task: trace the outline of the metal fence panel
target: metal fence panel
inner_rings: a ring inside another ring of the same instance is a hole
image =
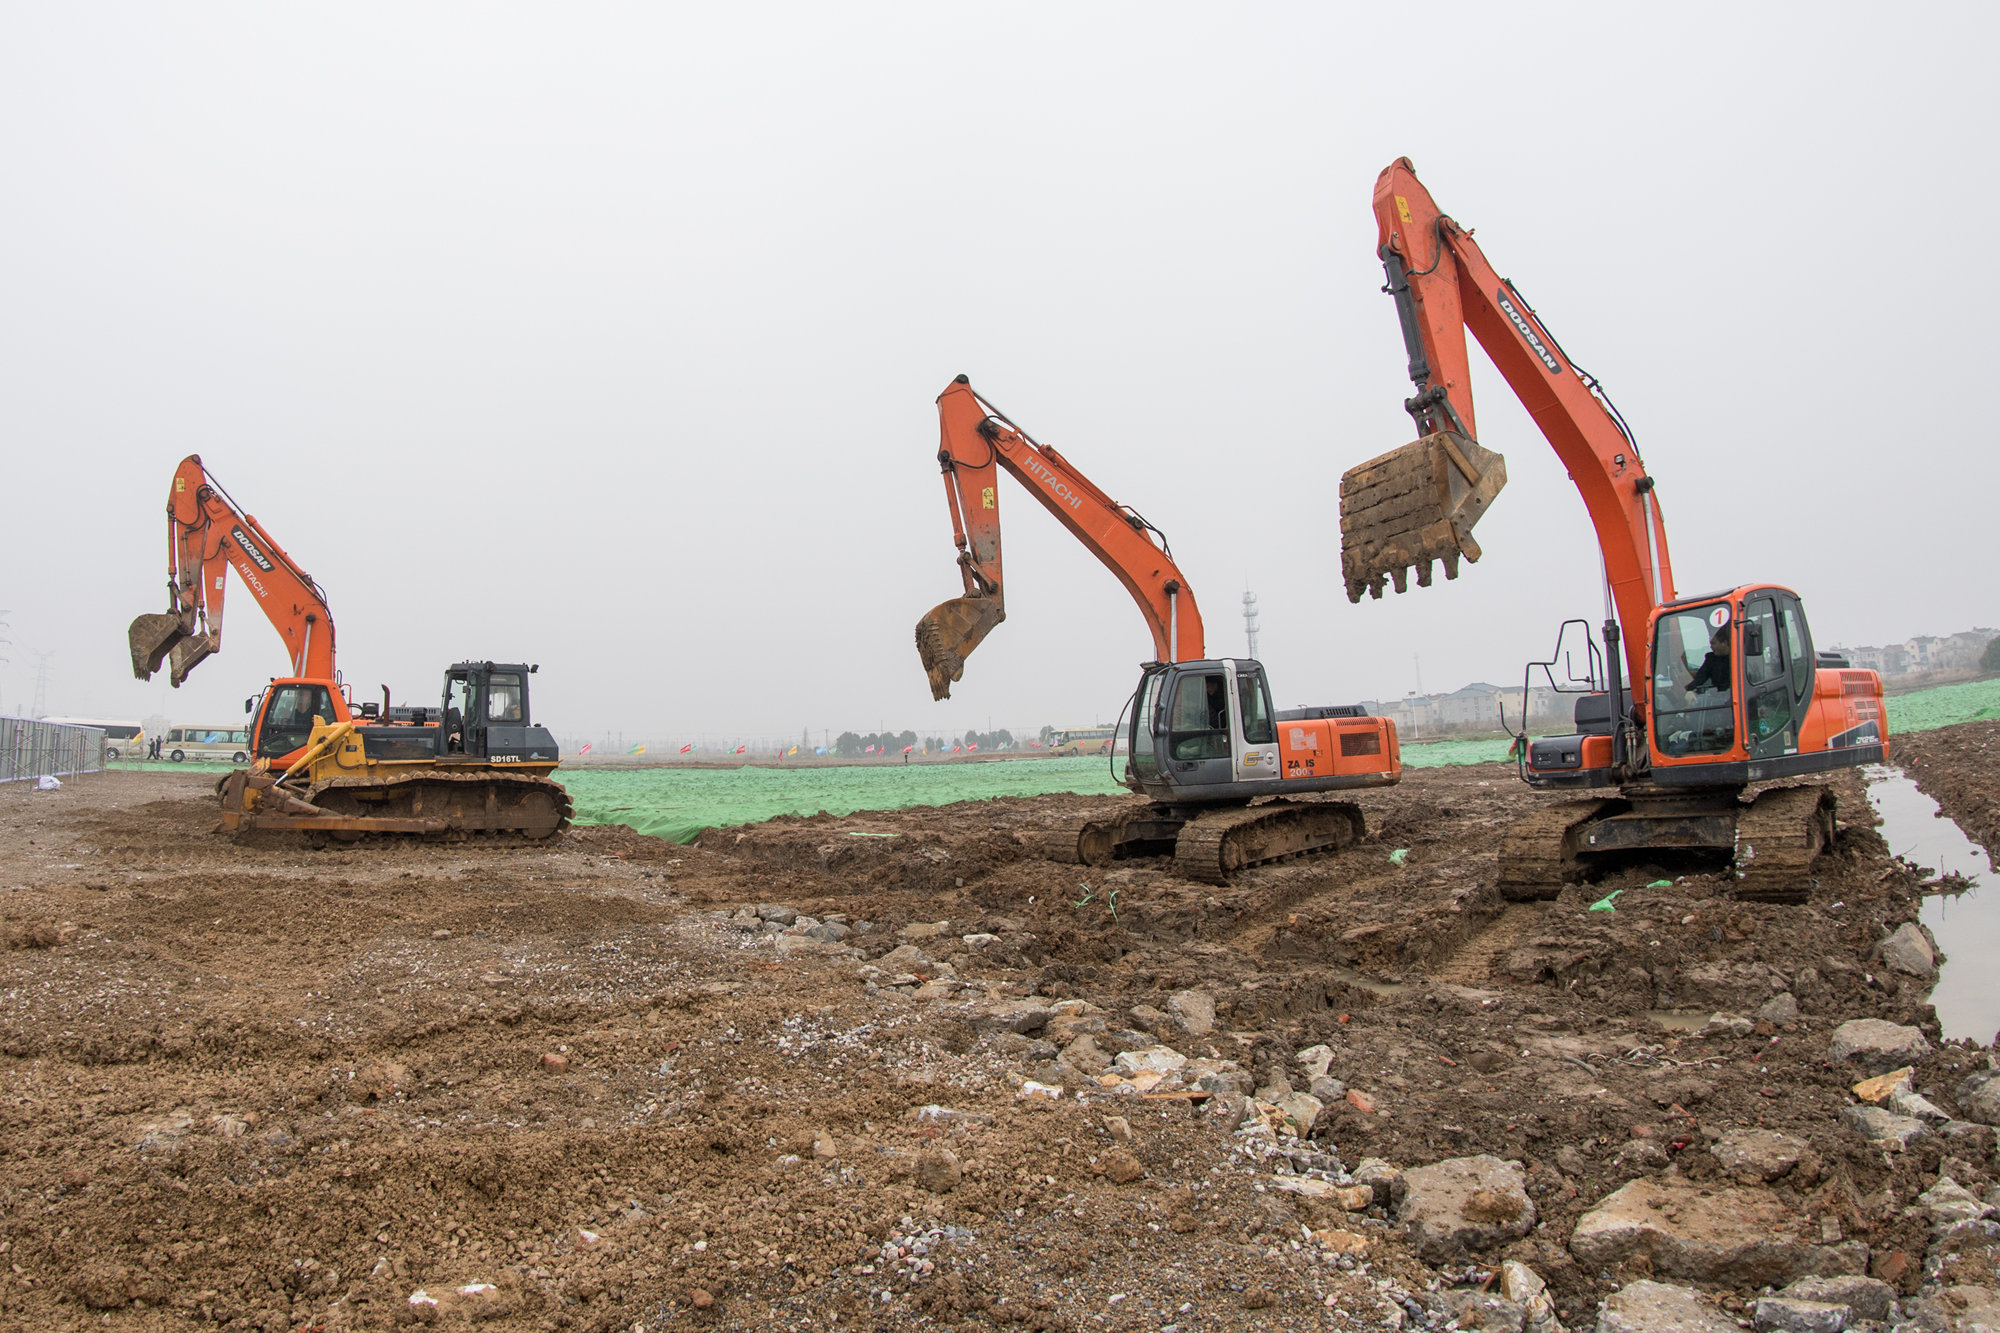
[[[22,718],[0,717],[0,782],[34,779],[43,775],[62,776],[99,771],[104,765],[105,731],[100,728],[50,723]]]

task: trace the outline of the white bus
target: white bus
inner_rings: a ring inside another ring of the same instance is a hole
[[[1050,738],[1049,745],[1052,752],[1060,756],[1107,755],[1115,752],[1116,730],[1112,725],[1092,726],[1057,730]]]
[[[175,725],[166,730],[162,745],[162,756],[174,762],[195,761],[224,761],[242,764],[248,761],[249,731],[241,726],[209,726]]]
[[[147,737],[141,723],[136,721],[62,716],[37,719],[53,724],[98,728],[105,732],[104,758],[108,761],[123,759],[136,759],[145,757]]]

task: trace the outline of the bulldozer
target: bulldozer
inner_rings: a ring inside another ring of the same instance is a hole
[[[440,707],[379,708],[371,701],[339,721],[323,685],[307,681],[274,681],[263,695],[244,704],[258,718],[251,745],[259,751],[286,749],[285,760],[262,758],[218,783],[224,831],[294,830],[336,841],[356,841],[371,834],[511,833],[533,841],[546,838],[567,827],[573,809],[566,790],[548,776],[560,762],[557,746],[546,729],[531,722],[527,682],[537,665],[461,662],[448,669]]]
[[[550,776],[561,760],[552,734],[531,720],[528,684],[538,665],[465,660],[448,668],[438,706],[396,707],[385,686],[382,701],[356,704],[335,665],[335,625],[323,590],[253,517],[242,511],[196,456],[191,454],[174,471],[168,498],[169,611],[137,616],[127,632],[134,675],[144,681],[166,666],[177,689],[197,665],[220,651],[227,570],[233,569],[286,645],[292,671],[244,703],[252,719],[249,765],[219,782],[224,831],[295,830],[317,840],[352,841],[372,834],[507,834],[537,841],[567,828],[572,808],[566,790]]]

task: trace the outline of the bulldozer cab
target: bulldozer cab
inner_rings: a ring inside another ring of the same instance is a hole
[[[1220,659],[1148,667],[1137,690],[1130,733],[1130,787],[1151,792],[1163,787],[1192,793],[1202,788],[1219,789],[1235,782],[1273,778],[1276,774],[1276,724],[1262,665],[1251,660]]]
[[[543,728],[532,724],[529,699],[529,677],[538,670],[538,665],[464,661],[446,670],[442,705],[448,752],[497,762],[554,760],[559,753],[551,735]]]

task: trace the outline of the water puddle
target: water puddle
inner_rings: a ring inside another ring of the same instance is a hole
[[[1962,874],[1973,886],[1962,894],[1941,894],[1927,897],[1920,916],[1948,957],[1930,997],[1947,1039],[1967,1038],[1983,1044],[1993,1042],[2000,1025],[2000,987],[1984,969],[2000,952],[2000,880],[1984,851],[1897,767],[1871,766],[1865,770],[1869,799],[1881,820],[1880,830],[1891,852],[1941,875]]]

